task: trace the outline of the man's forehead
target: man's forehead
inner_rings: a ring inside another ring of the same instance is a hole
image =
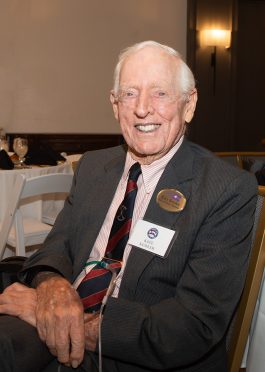
[[[179,60],[175,56],[167,54],[166,52],[157,48],[146,48],[136,52],[126,57],[121,67],[120,74],[120,85],[130,85],[138,79],[148,79],[150,85],[156,86],[167,85],[173,81],[175,81],[179,65]]]

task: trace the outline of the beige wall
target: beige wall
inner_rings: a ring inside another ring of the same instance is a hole
[[[119,50],[136,42],[148,39],[153,39],[176,48],[186,57],[186,22],[187,0],[18,0],[0,0],[0,124],[7,132],[70,133],[119,133],[119,128],[113,117],[109,101],[109,93],[112,83],[112,73]]]

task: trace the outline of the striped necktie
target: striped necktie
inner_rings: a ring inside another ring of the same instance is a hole
[[[141,168],[139,163],[135,163],[130,169],[126,190],[124,198],[115,215],[109,237],[107,246],[105,252],[105,256],[101,262],[96,264],[90,272],[84,277],[77,290],[82,301],[86,312],[95,312],[100,310],[101,303],[107,291],[112,275],[111,271],[104,268],[104,263],[109,264],[112,269],[119,271],[121,267],[124,250],[128,240],[130,231],[135,200],[137,192],[137,182],[138,178],[141,173]]]

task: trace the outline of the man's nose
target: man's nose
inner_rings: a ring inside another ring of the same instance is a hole
[[[137,98],[135,106],[135,114],[139,117],[145,117],[149,114],[153,114],[154,113],[154,109],[152,104],[152,100],[150,96],[147,92],[141,92]]]

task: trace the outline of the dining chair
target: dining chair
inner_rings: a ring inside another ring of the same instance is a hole
[[[252,164],[257,163],[257,168],[260,164],[265,163],[265,152],[263,151],[230,151],[226,152],[215,152],[216,155],[222,158],[230,163],[238,166],[243,169],[252,171],[254,170],[249,168],[254,165]]]
[[[254,227],[250,260],[243,291],[236,313],[229,330],[228,335],[228,350],[229,372],[239,372],[246,345],[257,300],[263,276],[265,261],[265,205],[264,201],[265,195],[265,186],[259,186],[258,195],[254,223]]]
[[[215,152],[216,155],[222,158],[226,161],[233,165],[238,166],[241,168],[242,168],[242,164],[240,154],[237,152]]]
[[[21,206],[26,204],[34,197],[46,195],[50,194],[53,198],[55,193],[69,193],[71,187],[73,176],[72,174],[60,174],[49,174],[27,179],[24,174],[19,174],[16,179],[13,189],[11,190],[8,203],[3,220],[0,227],[0,259],[2,259],[5,252],[6,246],[14,247],[16,256],[26,256],[25,247],[42,244],[52,227],[40,219],[25,217],[21,210]]]

